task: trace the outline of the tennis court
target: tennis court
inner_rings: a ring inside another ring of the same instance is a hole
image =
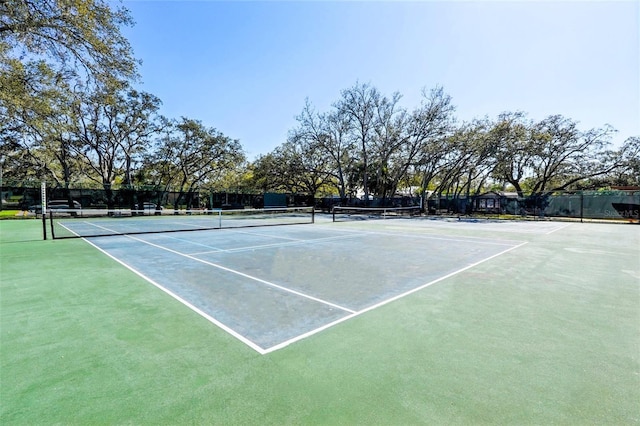
[[[415,217],[333,222],[330,216],[317,215],[314,222],[283,226],[248,226],[177,232],[137,233],[126,225],[139,218],[73,218],[72,224],[113,229],[114,222],[132,234],[43,241],[37,241],[43,225],[37,221],[0,222],[2,302],[2,405],[0,416],[5,424],[46,423],[131,423],[322,424],[416,424],[431,423],[494,424],[631,424],[640,421],[640,227],[633,225],[593,224],[545,221],[510,221]]]
[[[266,353],[407,294],[518,247],[524,242],[513,240],[418,235],[396,230],[356,230],[338,227],[301,225],[295,226],[145,235],[132,235],[89,239],[90,243],[261,353]]]

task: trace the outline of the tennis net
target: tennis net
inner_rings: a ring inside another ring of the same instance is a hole
[[[333,222],[344,221],[364,220],[371,219],[378,219],[397,218],[417,216],[422,212],[419,206],[405,207],[384,207],[380,208],[362,207],[356,207],[334,206],[332,211],[333,217]]]
[[[52,237],[56,239],[158,233],[269,226],[300,224],[309,224],[314,222],[314,207],[293,207],[291,208],[279,208],[224,210],[133,210],[126,209],[110,210],[84,209],[51,209],[48,213]]]

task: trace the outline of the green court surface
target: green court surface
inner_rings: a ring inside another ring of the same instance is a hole
[[[636,424],[640,422],[640,225],[406,219],[335,223],[319,219],[316,224],[258,230],[196,231],[169,247],[185,262],[169,262],[164,234],[119,242],[122,237],[41,241],[42,223],[36,220],[0,221],[0,424],[554,424]],[[258,289],[243,280],[206,302],[223,308],[208,311],[225,326],[242,334],[253,323],[227,320],[236,314],[270,326],[246,339],[259,342],[255,348],[182,302],[190,296],[199,301],[204,296],[186,283],[168,293],[162,278],[183,269],[200,283],[209,275],[196,264],[221,267],[302,293],[323,294],[322,300],[340,300],[354,315],[308,333],[304,327],[320,317],[292,302],[284,308],[262,295],[281,289]],[[296,321],[268,323],[279,312],[296,312]],[[272,238],[294,239],[293,231],[301,239],[277,245]],[[249,243],[237,247],[248,232]],[[200,252],[184,248],[200,244]],[[316,241],[301,238],[307,231]],[[159,250],[140,249],[154,244]]]

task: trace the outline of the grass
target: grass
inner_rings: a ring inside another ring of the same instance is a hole
[[[575,224],[548,236],[531,236],[527,245],[428,288],[266,356],[258,354],[80,240],[42,241],[40,221],[1,221],[0,226],[0,423],[7,424],[348,424],[631,424],[640,422],[640,258],[640,227],[625,225]]]
[[[4,210],[0,210],[0,219],[5,219],[22,218],[26,218],[27,216],[24,211],[18,210],[8,210],[2,209]]]

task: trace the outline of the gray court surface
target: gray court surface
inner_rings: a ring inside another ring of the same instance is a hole
[[[424,221],[411,219],[378,221],[363,223],[322,223],[276,227],[90,238],[87,241],[260,353],[267,353],[435,283],[478,264],[517,248],[524,243],[517,235],[550,233],[568,225],[555,223],[510,224],[505,222],[466,223],[462,221]],[[466,232],[472,226],[477,232]]]

